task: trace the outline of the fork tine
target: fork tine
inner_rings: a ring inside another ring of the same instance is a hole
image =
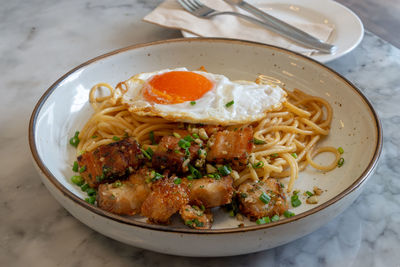
[[[193,8],[188,5],[187,4],[185,0],[177,0],[177,1],[185,10],[189,12],[193,12]]]
[[[186,9],[190,12],[194,12],[197,8],[190,2],[192,1],[186,0],[178,0],[179,4],[180,2],[182,6],[186,7]]]
[[[205,6],[200,2],[197,0],[187,0],[189,1],[198,8],[201,8]]]

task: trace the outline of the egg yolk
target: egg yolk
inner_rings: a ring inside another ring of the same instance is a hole
[[[184,102],[197,100],[213,88],[213,83],[202,75],[193,72],[185,71],[171,71],[155,76],[149,81],[144,89],[144,96],[146,100],[160,104],[175,104]]]

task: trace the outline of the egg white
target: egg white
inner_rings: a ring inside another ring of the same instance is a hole
[[[152,103],[146,100],[143,96],[143,85],[154,76],[163,73],[173,71],[187,71],[186,67],[185,68],[168,69],[147,73],[141,73],[124,82],[127,86],[127,91],[124,93],[120,91],[115,93],[122,98],[121,102],[129,107],[130,111],[138,115],[155,116],[159,116],[169,120],[192,123],[199,123],[219,125],[230,125],[248,123],[261,119],[265,116],[267,112],[278,109],[285,100],[286,93],[283,89],[276,85],[261,85],[254,82],[246,81],[231,81],[224,75],[216,74],[200,71],[192,71],[204,76],[215,84],[212,89],[206,93],[199,99],[195,100],[197,104],[193,105],[189,101],[177,104],[162,104]],[[228,107],[225,105],[233,100],[233,105]]]

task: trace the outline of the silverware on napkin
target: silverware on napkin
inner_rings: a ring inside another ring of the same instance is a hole
[[[237,6],[245,10],[259,18],[273,31],[307,47],[313,48],[317,50],[325,53],[334,54],[336,50],[336,46],[326,43],[299,29],[277,18],[270,15],[263,11],[248,3],[243,0],[223,0],[227,3],[232,5]]]

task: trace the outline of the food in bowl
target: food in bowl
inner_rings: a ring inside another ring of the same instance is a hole
[[[289,209],[288,194],[292,194],[290,200],[292,207],[299,206],[298,191],[293,190],[299,172],[309,165],[319,170],[329,171],[344,163],[336,147],[316,147],[318,141],[329,133],[332,116],[332,108],[326,100],[306,94],[297,89],[291,92],[268,82],[265,76],[260,75],[255,82],[245,81],[232,81],[222,75],[209,73],[203,68],[194,72],[181,68],[138,74],[114,87],[103,82],[91,88],[89,100],[95,112],[84,127],[71,138],[70,143],[77,147],[78,156],[73,168],[77,173],[71,180],[89,194],[87,201],[115,214],[126,215],[140,214],[148,218],[150,223],[167,224],[172,215],[179,213],[186,225],[196,229],[211,229],[213,219],[211,208],[225,206],[234,217],[244,215],[260,224],[278,220],[282,216],[290,217],[294,215]],[[313,161],[314,156],[322,152],[332,152],[335,158],[330,165],[321,165]],[[312,192],[308,191],[308,203],[315,203],[316,196],[322,192],[317,188]],[[100,96],[104,89],[109,90],[108,96]]]

